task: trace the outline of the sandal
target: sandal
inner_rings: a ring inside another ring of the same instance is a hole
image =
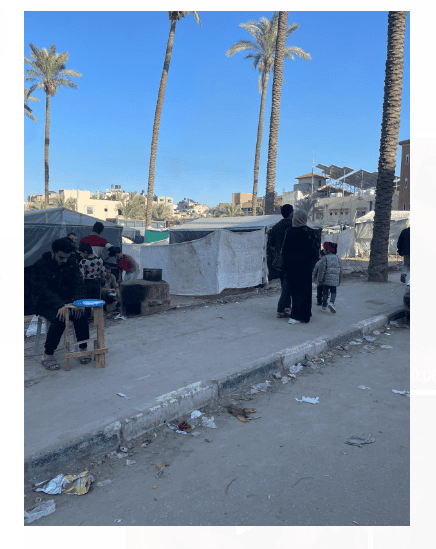
[[[42,357],[41,358],[41,362],[44,367],[48,370],[50,371],[59,370],[60,368],[59,364],[57,363],[56,359],[50,359]]]
[[[92,360],[90,356],[84,356],[86,357],[81,357],[80,360],[80,364],[89,364],[91,361]]]

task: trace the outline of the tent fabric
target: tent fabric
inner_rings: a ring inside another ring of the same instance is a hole
[[[79,241],[83,237],[89,235],[92,229],[93,224],[97,221],[101,221],[104,226],[102,237],[106,239],[115,246],[121,247],[121,238],[123,227],[115,225],[109,222],[63,208],[50,208],[43,210],[30,210],[24,212],[24,251],[25,267],[32,265],[41,257],[44,252],[50,251],[52,242],[58,238],[66,237],[69,232],[75,232]]]
[[[355,250],[355,255],[369,254],[373,234],[374,218],[374,211],[372,211],[356,220],[355,231],[355,242],[354,246]],[[398,238],[402,230],[410,226],[410,211],[392,211],[391,216],[389,236],[389,254],[395,254],[397,251],[397,244]]]
[[[334,234],[322,234],[322,242],[328,241],[333,242],[338,244],[338,249],[337,254],[340,258],[347,259],[345,258],[355,257],[355,232],[354,228],[349,228],[344,231]]]
[[[166,246],[154,245],[123,245],[123,252],[132,256],[139,265],[141,274],[143,268],[162,269],[162,277],[169,285],[169,293],[175,295],[216,295],[226,288],[238,288],[251,287],[266,282],[266,264],[264,260],[266,243],[265,231],[261,230],[241,233],[223,230],[213,232],[202,239],[176,244],[170,244]]]
[[[169,228],[169,232],[170,244],[197,240],[205,237],[213,231],[224,229],[232,231],[250,231],[263,229],[272,227],[283,218],[279,213],[273,215],[228,217],[216,218],[200,218],[185,224]],[[309,219],[307,225],[312,228],[317,228],[321,229],[321,227],[310,220]]]
[[[144,238],[144,242],[149,244],[162,240],[168,239],[169,235],[168,231],[151,230],[147,229],[145,231]]]

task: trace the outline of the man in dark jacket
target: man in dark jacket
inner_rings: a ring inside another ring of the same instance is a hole
[[[53,251],[44,253],[41,258],[32,267],[32,297],[37,315],[45,317],[50,323],[45,343],[45,353],[42,358],[42,363],[47,370],[59,370],[59,365],[53,355],[59,343],[65,328],[65,320],[68,309],[64,306],[77,300],[86,298],[86,291],[84,281],[77,262],[71,257],[75,247],[68,237],[54,240],[51,247]],[[89,340],[89,332],[88,323],[81,309],[76,309],[74,313],[73,320],[77,341]],[[80,362],[87,363],[91,361],[90,357],[83,357]],[[78,345],[82,350],[86,349],[87,343]]]
[[[268,248],[270,251],[270,256],[272,257],[271,266],[271,273],[277,272],[280,278],[282,290],[282,301],[288,301],[290,298],[290,288],[284,282],[284,270],[279,268],[281,260],[281,252],[285,236],[287,230],[292,227],[293,206],[289,204],[284,204],[281,208],[281,214],[284,218],[274,225],[268,236]],[[284,317],[289,316],[287,311],[277,311],[277,317]]]
[[[399,255],[403,256],[403,264],[401,278],[401,282],[405,283],[407,276],[410,272],[410,226],[401,232],[398,240],[397,247]]]

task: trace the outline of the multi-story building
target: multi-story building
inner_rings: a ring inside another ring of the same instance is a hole
[[[299,190],[304,194],[308,194],[314,192],[319,188],[325,185],[328,178],[326,176],[316,173],[309,173],[304,175],[296,177],[298,183],[294,185],[293,191]],[[313,189],[312,186],[312,180],[313,182]]]
[[[253,197],[252,193],[232,193],[232,204],[235,205],[240,205],[247,202],[251,202]]]
[[[410,211],[410,139],[399,142],[402,147],[401,168],[399,190],[399,210],[405,210]]]
[[[114,218],[121,214],[117,206],[117,202],[113,200],[91,198],[92,193],[90,191],[74,189],[63,189],[59,191],[59,195],[65,199],[72,198],[76,200],[76,211],[88,215],[104,220],[108,218]]]

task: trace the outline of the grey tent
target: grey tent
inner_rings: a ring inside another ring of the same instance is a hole
[[[59,238],[66,237],[68,233],[72,232],[76,233],[78,241],[91,233],[92,227],[96,221],[101,221],[105,227],[101,236],[115,246],[121,247],[123,227],[83,214],[63,208],[51,208],[40,210],[29,210],[24,212],[24,265],[25,315],[34,313],[31,301],[31,266],[41,257],[44,252],[50,251],[52,242]]]
[[[45,251],[50,251],[52,242],[59,238],[65,237],[70,232],[75,232],[77,236],[78,241],[83,237],[89,235],[95,222],[100,220],[105,227],[101,236],[115,246],[121,247],[121,238],[123,227],[93,217],[63,208],[51,208],[40,210],[29,210],[24,212],[24,233],[25,247],[24,251],[25,263],[25,267],[29,266],[36,262],[42,255]]]

